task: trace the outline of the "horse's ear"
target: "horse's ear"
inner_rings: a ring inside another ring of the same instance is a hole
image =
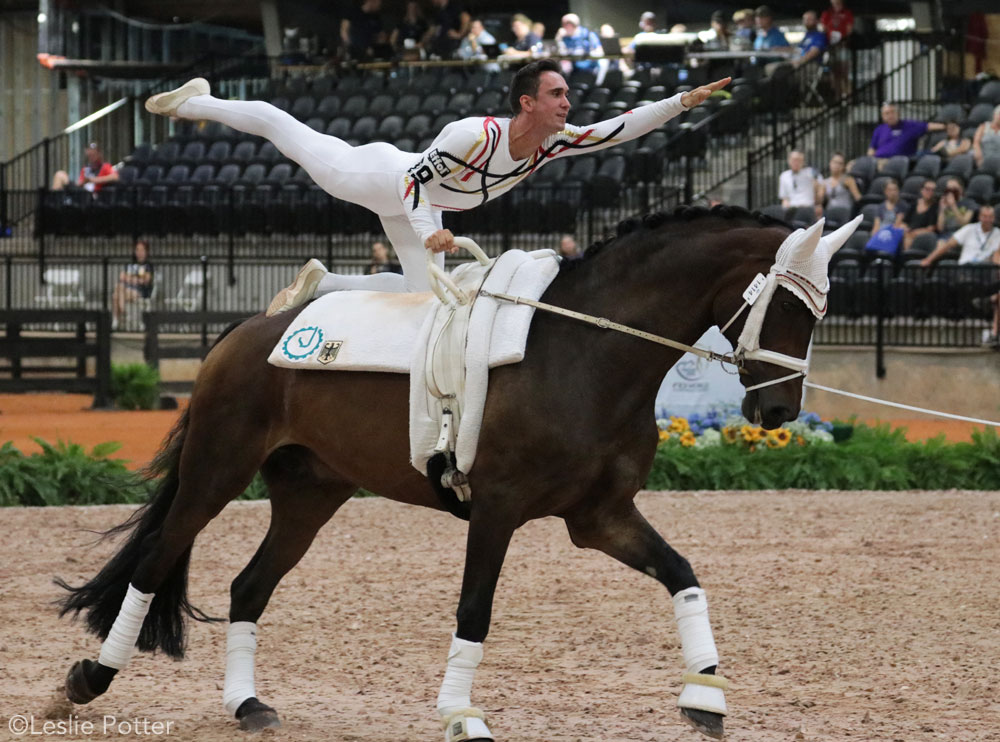
[[[863,216],[859,215],[854,219],[821,239],[827,246],[827,254],[831,256],[837,252],[848,240],[858,227],[863,220]]]
[[[796,257],[800,260],[806,258],[814,253],[819,245],[822,237],[825,223],[825,218],[821,218],[805,230],[801,237],[796,250]]]

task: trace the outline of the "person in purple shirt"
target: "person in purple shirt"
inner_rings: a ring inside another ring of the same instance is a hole
[[[881,159],[885,159],[898,155],[912,156],[916,153],[917,143],[922,136],[929,131],[943,131],[946,125],[942,123],[900,119],[897,108],[891,103],[884,103],[881,109],[882,124],[876,127],[873,133],[867,155]]]

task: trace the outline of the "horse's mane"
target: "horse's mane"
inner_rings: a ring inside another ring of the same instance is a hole
[[[618,224],[613,234],[595,242],[588,247],[583,256],[576,260],[563,260],[559,269],[568,270],[599,255],[608,245],[615,243],[624,237],[643,231],[648,232],[668,224],[685,223],[708,217],[714,217],[732,220],[742,220],[751,221],[762,227],[778,226],[791,227],[786,222],[756,211],[752,212],[742,207],[731,205],[717,205],[711,208],[682,205],[669,212],[664,211],[652,212],[643,216],[625,219]]]

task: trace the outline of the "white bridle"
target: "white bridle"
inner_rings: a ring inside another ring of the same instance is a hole
[[[799,229],[790,234],[778,249],[774,263],[766,276],[758,274],[743,293],[744,302],[721,329],[723,333],[749,308],[749,313],[733,354],[720,354],[708,349],[691,346],[598,317],[520,297],[480,290],[480,295],[517,304],[525,304],[540,310],[571,318],[606,329],[610,329],[696,355],[707,360],[735,366],[738,373],[748,374],[744,367],[747,361],[756,361],[790,369],[793,373],[746,387],[748,392],[806,376],[808,360],[760,348],[759,341],[764,318],[775,291],[780,283],[804,302],[818,320],[826,315],[829,284],[827,269],[831,256],[845,243],[861,222],[860,216],[829,235],[823,236],[824,219],[820,220],[807,230]]]

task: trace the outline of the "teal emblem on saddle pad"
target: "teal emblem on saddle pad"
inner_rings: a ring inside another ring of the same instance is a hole
[[[324,335],[321,328],[314,326],[309,326],[298,330],[288,335],[282,344],[282,354],[287,358],[294,361],[304,360],[315,352],[321,347]]]

